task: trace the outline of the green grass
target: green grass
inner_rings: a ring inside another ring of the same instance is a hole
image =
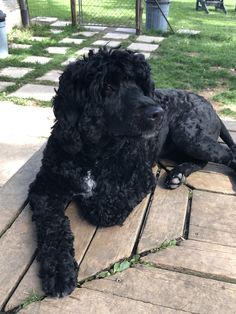
[[[170,22],[175,31],[184,28],[202,31],[199,35],[194,36],[166,33],[168,39],[162,42],[157,52],[150,61],[153,75],[156,85],[161,88],[181,88],[201,93],[201,91],[209,89],[215,90],[218,95],[217,89],[224,89],[224,93],[219,97],[208,98],[211,101],[217,101],[220,114],[235,117],[236,107],[231,105],[236,104],[235,96],[233,96],[236,89],[236,77],[235,73],[236,65],[236,11],[234,11],[235,1],[227,0],[226,5],[228,11],[227,15],[220,11],[216,12],[214,7],[209,7],[210,14],[195,10],[195,1],[180,0],[171,2],[170,13]]]
[[[43,299],[44,298],[38,295],[33,291],[31,291],[26,298],[23,303],[22,308],[26,308],[29,304],[39,301]]]
[[[195,0],[174,0],[171,2],[169,19],[175,31],[182,28],[200,30],[201,34],[194,36],[168,32],[163,35],[167,38],[161,43],[157,52],[153,53],[149,61],[156,86],[162,88],[181,88],[200,93],[209,89],[213,90],[213,97],[208,97],[211,102],[217,102],[217,108],[222,115],[229,115],[235,118],[236,106],[236,98],[235,94],[236,88],[236,15],[234,0],[227,0],[226,5],[228,11],[227,15],[220,11],[216,12],[214,7],[209,7],[210,14],[195,10]],[[12,56],[0,61],[0,68],[7,66],[31,66],[31,64],[25,64],[21,62],[27,55],[39,55],[50,56],[44,49],[50,46],[58,45],[60,39],[71,34],[75,29],[67,26],[62,34],[52,35],[47,27],[34,26],[26,30],[14,30],[9,37],[10,41],[17,43],[31,43],[33,48],[26,50],[15,49],[10,51]],[[96,39],[102,38],[102,33],[91,39],[87,39],[85,43],[79,46],[69,45],[70,49],[65,55],[55,55],[52,61],[45,65],[34,65],[34,70],[23,78],[15,80],[16,86],[8,87],[0,96],[0,100],[7,99],[6,95],[27,83],[40,83],[34,79],[52,69],[63,69],[61,63],[70,57],[80,48],[87,46]],[[63,19],[69,19],[70,15],[69,1],[59,0],[44,0],[39,3],[35,0],[28,0],[32,15],[41,15],[56,16]],[[90,0],[84,3],[91,9],[89,15],[93,12],[99,15],[99,22],[107,22],[105,16],[110,15],[112,6],[114,13],[119,0],[108,2]],[[125,8],[121,16],[125,20],[130,20],[129,10],[133,11],[134,0],[129,0],[123,3]],[[48,105],[50,103],[31,100],[13,99],[18,103],[23,105],[27,104]],[[29,41],[32,35],[36,36],[40,35],[49,36],[49,40],[41,43]],[[135,36],[131,36],[129,40],[123,41],[123,47],[127,47]],[[96,15],[90,15],[87,22],[96,22]],[[154,31],[147,31],[151,35],[160,35]],[[99,14],[99,10],[103,10],[103,14]],[[0,77],[6,81],[11,79]],[[49,82],[43,82],[49,84],[54,84]],[[110,16],[113,21],[114,17]]]

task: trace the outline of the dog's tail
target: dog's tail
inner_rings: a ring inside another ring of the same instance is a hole
[[[221,125],[221,129],[220,134],[221,139],[230,147],[235,145],[234,141],[231,136],[229,132],[224,124],[220,118]]]

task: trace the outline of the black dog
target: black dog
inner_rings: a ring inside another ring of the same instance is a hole
[[[73,239],[68,219],[64,214],[65,207],[73,199],[78,203],[84,215],[91,223],[102,226],[109,226],[122,223],[136,205],[154,188],[156,183],[151,168],[162,156],[175,158],[184,161],[168,174],[166,183],[167,187],[174,188],[181,184],[185,177],[204,166],[209,161],[226,164],[236,170],[236,152],[235,145],[226,129],[208,102],[203,98],[194,94],[178,90],[155,90],[150,75],[150,69],[143,56],[127,50],[108,50],[104,48],[95,54],[91,51],[88,57],[70,64],[61,76],[58,91],[53,103],[56,120],[45,150],[41,169],[30,188],[29,199],[37,229],[38,247],[38,259],[40,263],[40,275],[45,293],[51,296],[63,296],[70,293],[75,288],[78,267],[74,258]],[[219,134],[230,148],[225,147],[217,143]]]

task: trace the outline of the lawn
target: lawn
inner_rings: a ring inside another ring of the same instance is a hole
[[[236,14],[234,0],[226,0],[225,4],[228,11],[227,15],[220,11],[215,11],[214,7],[209,7],[210,14],[195,10],[195,0],[173,0],[171,3],[169,20],[176,34],[170,32],[165,34],[166,38],[161,44],[157,52],[153,53],[149,61],[151,65],[153,77],[157,86],[163,88],[181,88],[197,92],[207,97],[221,114],[228,115],[236,118]],[[19,43],[32,43],[28,40],[30,35],[50,35],[50,40],[40,43],[33,43],[32,49],[24,50],[11,49],[12,56],[4,60],[0,60],[0,68],[11,65],[23,66],[21,62],[27,55],[46,55],[44,48],[57,45],[59,40],[75,31],[68,26],[63,33],[58,35],[51,35],[47,27],[34,27],[23,31],[14,31],[10,36],[10,40]],[[70,13],[69,0],[44,0],[40,1],[28,0],[31,15],[40,15],[57,16],[63,19],[69,19]],[[15,86],[8,87],[4,93],[0,93],[0,99],[6,99],[7,93],[16,89],[26,83],[33,82],[40,75],[51,69],[63,69],[61,63],[73,54],[78,48],[72,45],[66,55],[58,55],[47,65],[37,65],[34,71],[27,75],[22,79],[18,79]],[[111,9],[110,2],[114,6],[114,13],[117,6],[118,0],[113,0],[109,2],[104,0],[93,6],[94,0],[82,1],[90,6],[90,15],[92,9],[99,16],[99,11],[102,7],[105,15],[100,15],[100,21],[108,21],[103,17],[108,15]],[[129,13],[135,1],[119,1],[121,9],[127,8],[123,12],[123,20],[131,21]],[[198,36],[178,34],[177,30],[184,28],[202,31]],[[16,99],[18,103],[25,104],[30,102],[24,100]],[[130,41],[123,42],[123,47],[127,47]],[[36,102],[41,105],[49,105],[48,103]],[[157,34],[154,32],[149,30],[148,34]],[[90,22],[97,22],[94,18]],[[85,43],[88,47],[89,41]]]

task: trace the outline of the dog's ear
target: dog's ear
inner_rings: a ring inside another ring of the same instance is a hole
[[[56,120],[53,130],[54,134],[63,146],[66,151],[74,154],[81,150],[83,143],[89,144],[98,143],[103,134],[104,129],[103,120],[103,111],[102,106],[98,106],[102,99],[101,92],[102,77],[103,69],[95,65],[88,59],[93,57],[91,54],[90,57],[79,60],[73,63],[69,64],[60,78],[59,83],[59,87],[53,100],[53,107]]]
[[[77,81],[81,70],[82,65],[80,61],[78,61],[73,63],[69,64],[61,76],[59,80],[59,87],[53,100],[53,108],[55,116],[57,121],[66,121],[72,125],[76,122],[78,115],[81,110],[80,105],[81,100],[80,98],[78,86],[79,85]]]
[[[135,79],[137,83],[143,90],[145,95],[151,97],[155,96],[154,95],[154,91],[155,87],[154,88],[154,83],[151,78],[151,69],[145,58],[143,54],[135,54],[133,57],[134,70],[135,74]]]
[[[53,128],[53,134],[61,144],[63,147],[63,149],[71,154],[74,154],[81,150],[82,144],[81,137],[79,131],[78,124],[82,111],[82,97],[80,91],[80,82],[78,82],[81,76],[81,72],[83,67],[83,60],[81,60],[73,63],[69,64],[61,76],[59,80],[59,87],[53,100],[53,108],[56,119],[56,122]]]

